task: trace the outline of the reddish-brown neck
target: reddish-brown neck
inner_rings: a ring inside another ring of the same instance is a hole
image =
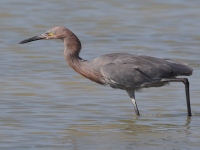
[[[104,84],[102,82],[102,77],[100,73],[101,72],[96,71],[93,67],[88,61],[84,60],[83,59],[79,57],[79,55],[81,48],[81,44],[78,38],[72,33],[70,33],[69,36],[68,36],[63,39],[64,41],[64,53],[65,59],[68,63],[71,68],[72,68],[77,72],[83,76],[91,80],[100,84]]]

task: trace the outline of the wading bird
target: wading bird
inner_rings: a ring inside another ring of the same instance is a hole
[[[160,87],[165,85],[170,82],[183,82],[185,86],[186,99],[187,105],[188,116],[191,116],[190,98],[189,89],[189,82],[187,78],[175,78],[181,75],[188,76],[192,74],[193,69],[185,64],[171,59],[165,58],[162,59],[143,55],[135,55],[124,53],[116,53],[106,54],[89,61],[82,59],[79,55],[81,48],[81,43],[77,36],[73,32],[66,28],[62,26],[57,26],[41,34],[27,39],[20,42],[20,44],[26,43],[38,40],[47,39],[59,39],[63,40],[64,44],[64,56],[69,65],[77,72],[83,76],[99,84],[104,85],[108,85],[114,88],[126,90],[128,94],[132,101],[136,115],[140,115],[135,98],[135,91],[143,88],[156,87]]]

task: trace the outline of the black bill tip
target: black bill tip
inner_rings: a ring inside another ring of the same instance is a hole
[[[45,37],[41,35],[37,35],[39,36],[35,36],[24,40],[18,43],[18,44],[22,44],[34,41],[39,40],[45,39]]]

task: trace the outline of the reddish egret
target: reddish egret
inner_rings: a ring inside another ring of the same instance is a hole
[[[73,32],[66,28],[61,26],[57,26],[49,30],[44,33],[22,41],[19,43],[21,44],[44,39],[59,39],[63,40],[64,44],[64,56],[69,65],[77,72],[83,76],[93,81],[102,85],[108,85],[114,88],[126,90],[128,94],[132,101],[136,115],[140,115],[135,98],[135,91],[136,91],[142,88],[156,87],[160,87],[165,85],[170,82],[183,82],[185,86],[186,99],[187,105],[188,116],[191,116],[190,98],[189,91],[189,82],[187,78],[175,78],[181,75],[188,76],[192,74],[193,69],[185,64],[171,59],[165,58],[162,59],[143,55],[135,55],[123,53],[116,53],[106,54],[96,58],[91,61],[83,60],[79,55],[81,48],[81,42]]]

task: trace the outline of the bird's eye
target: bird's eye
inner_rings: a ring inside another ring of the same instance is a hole
[[[52,32],[48,32],[47,35],[49,36],[53,36],[53,33]]]

